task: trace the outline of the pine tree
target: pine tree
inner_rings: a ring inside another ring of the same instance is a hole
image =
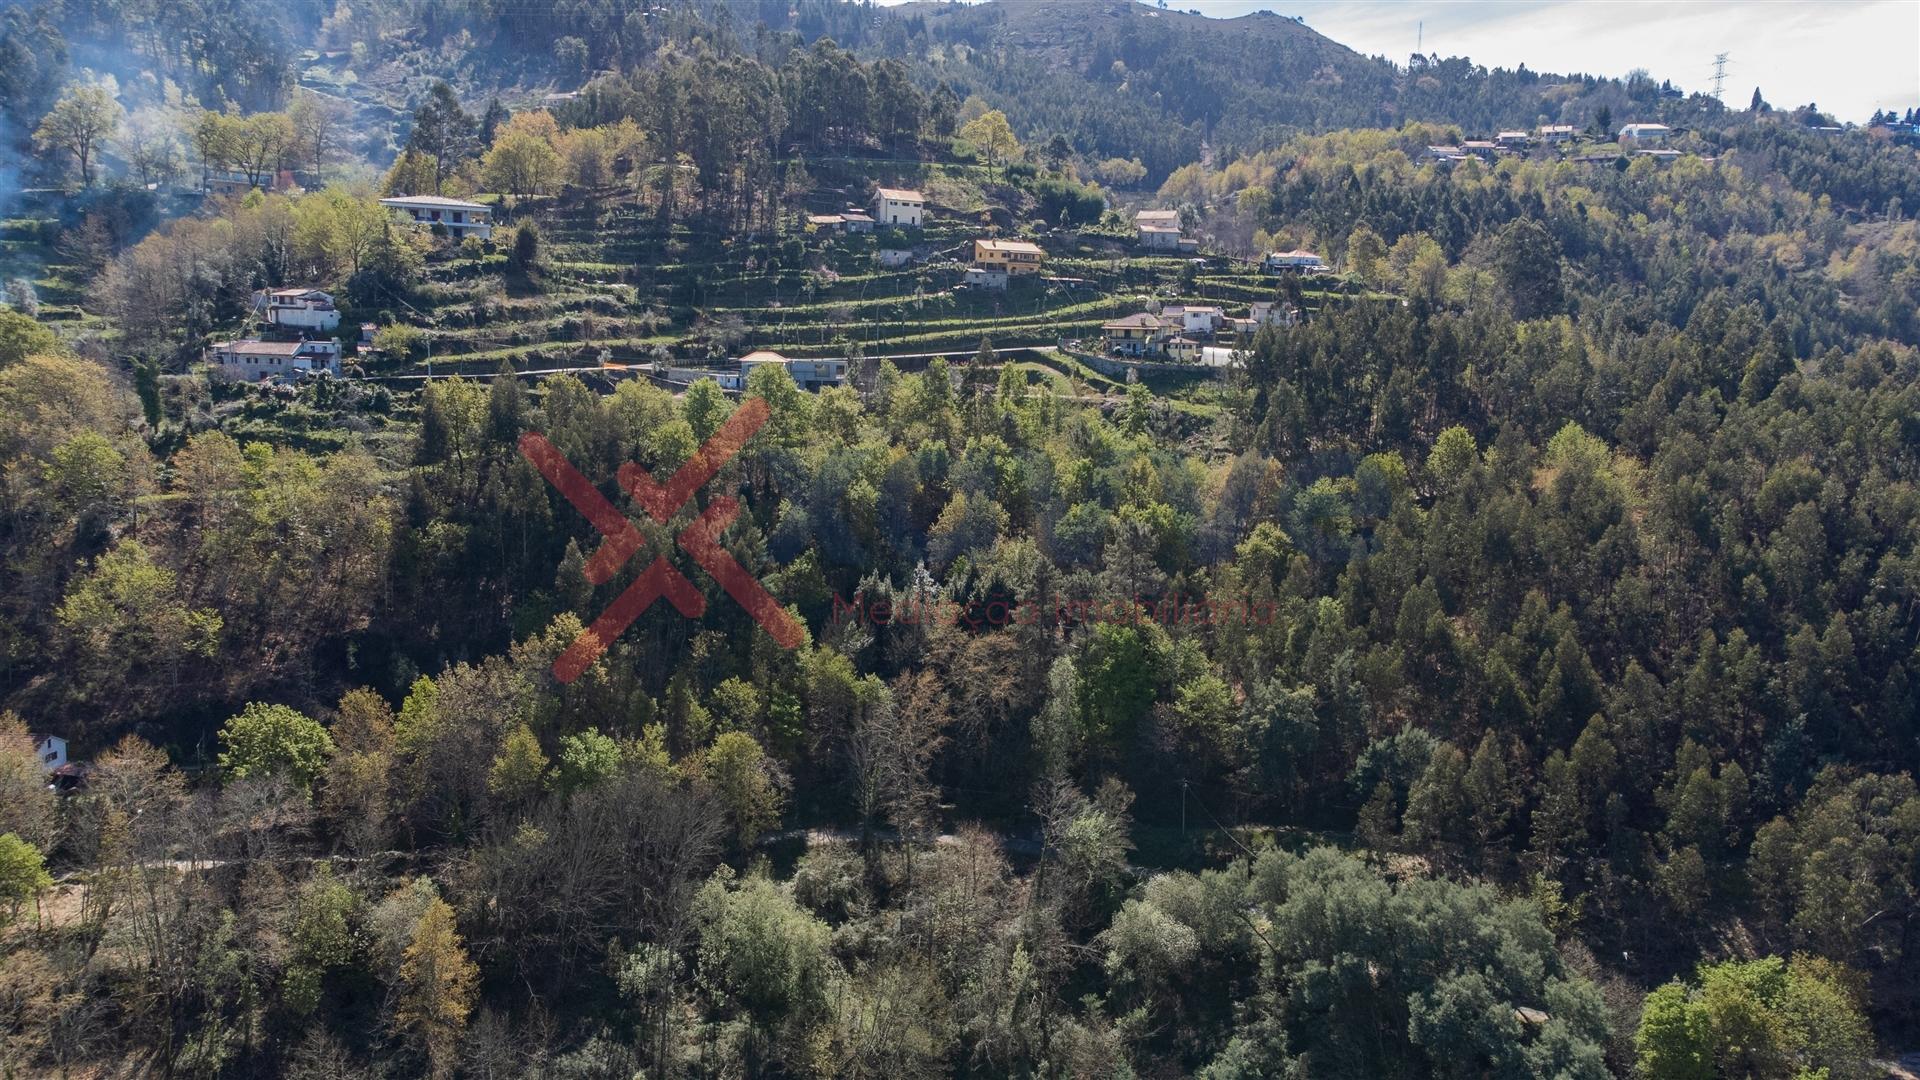
[[[1494,731],[1489,729],[1484,734],[1470,761],[1464,782],[1475,838],[1479,846],[1484,847],[1505,830],[1512,813],[1512,802],[1505,758]]]
[[[434,1077],[452,1075],[459,1035],[464,1029],[475,996],[478,971],[469,958],[456,928],[453,909],[437,897],[428,904],[405,951],[400,974],[402,986],[395,1018],[399,1027],[417,1037],[428,1054]]]

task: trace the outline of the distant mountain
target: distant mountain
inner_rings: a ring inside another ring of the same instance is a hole
[[[861,27],[856,48],[917,63],[929,78],[978,95],[1005,111],[1023,136],[1062,133],[1082,152],[1140,157],[1155,177],[1200,157],[1204,144],[1219,149],[1273,144],[1292,132],[1397,125],[1411,119],[1457,124],[1470,133],[1555,121],[1587,125],[1606,107],[1615,115],[1669,118],[1684,103],[1687,119],[1698,117],[1711,99],[1696,98],[1680,103],[1654,83],[1627,85],[1616,80],[1480,68],[1466,59],[1413,58],[1408,68],[1356,53],[1294,19],[1264,12],[1224,20],[1122,0],[1020,0],[967,5],[922,1],[876,11],[876,31]]]
[[[1006,110],[1018,129],[1066,133],[1080,148],[1140,156],[1155,175],[1196,159],[1205,140],[1255,140],[1274,129],[1366,126],[1393,122],[1396,74],[1392,66],[1360,55],[1293,20],[1266,13],[1221,20],[1120,0],[1066,0],[1056,3],[994,3],[966,6],[919,1],[887,12],[907,24],[927,48],[919,57],[935,75]]]

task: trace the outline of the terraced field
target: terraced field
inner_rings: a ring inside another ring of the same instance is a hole
[[[1246,266],[1194,268],[1178,257],[1142,258],[1112,233],[1047,230],[1035,238],[1048,250],[1047,280],[1019,279],[1005,292],[958,288],[981,214],[947,211],[918,233],[884,230],[868,236],[802,232],[797,217],[780,237],[732,238],[677,225],[664,230],[647,210],[630,202],[574,201],[527,210],[543,231],[542,269],[530,275],[511,272],[503,256],[452,257],[433,263],[418,320],[427,334],[436,370],[489,370],[505,359],[521,367],[641,361],[665,356],[678,365],[722,361],[759,347],[804,357],[974,350],[984,336],[1001,345],[1049,346],[1061,338],[1092,338],[1106,320],[1141,310],[1148,301],[1217,304],[1235,312],[1275,295],[1275,281]],[[910,248],[916,261],[897,270],[879,267],[875,253],[884,248]],[[1310,309],[1329,297],[1309,293]]]

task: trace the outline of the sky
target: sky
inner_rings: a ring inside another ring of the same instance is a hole
[[[1920,0],[1516,0],[1167,0],[1168,6],[1224,18],[1261,10],[1304,18],[1307,26],[1357,51],[1405,64],[1424,25],[1423,52],[1467,57],[1484,66],[1512,68],[1524,63],[1533,71],[1621,76],[1638,67],[1687,91],[1710,90],[1715,53],[1729,52],[1724,101],[1744,109],[1757,85],[1771,105],[1788,108],[1813,103],[1843,122],[1864,123],[1876,109],[1920,107]]]

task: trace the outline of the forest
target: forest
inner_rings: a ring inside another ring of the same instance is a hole
[[[379,2],[314,6],[61,0],[0,12],[0,137],[19,152],[0,183],[0,1077],[1496,1077],[1855,1080],[1889,1076],[1920,1027],[1920,161],[1909,113],[1834,132],[1815,109],[1733,108],[1653,82],[1365,59],[1280,16],[1248,17],[1270,45],[1198,71],[1216,22],[1077,24],[1043,5]],[[975,303],[926,266],[875,272],[868,238],[825,235],[806,216],[911,180],[932,193],[923,250],[985,234],[1041,240],[1069,285]],[[1220,379],[1102,378],[1053,342],[1137,303],[1291,303],[1300,319],[1258,329]],[[318,287],[374,333],[340,375],[249,387],[208,372],[203,349],[248,327],[254,290]],[[1545,152],[1435,166],[1428,146],[1540,119],[1580,128],[1593,161]],[[804,339],[857,374],[811,391],[774,363],[722,382],[670,372]],[[408,227],[377,200],[429,194],[478,200],[498,221],[488,240]],[[662,598],[605,641],[587,629],[660,559],[691,584],[697,618]],[[1130,257],[1135,207],[1172,207],[1213,265]],[[537,435],[633,528],[625,547],[526,450]],[[1231,270],[1246,253],[1311,246],[1335,268],[1319,282]],[[1673,122],[1676,158],[1595,152],[1628,117]],[[740,565],[801,630],[792,646],[715,571],[712,552]],[[708,479],[661,513],[641,483],[685,471]],[[579,675],[557,661],[585,635],[598,647]],[[46,735],[81,769],[49,773]],[[726,521],[696,556],[696,519]],[[1297,76],[1337,70],[1346,93]]]

